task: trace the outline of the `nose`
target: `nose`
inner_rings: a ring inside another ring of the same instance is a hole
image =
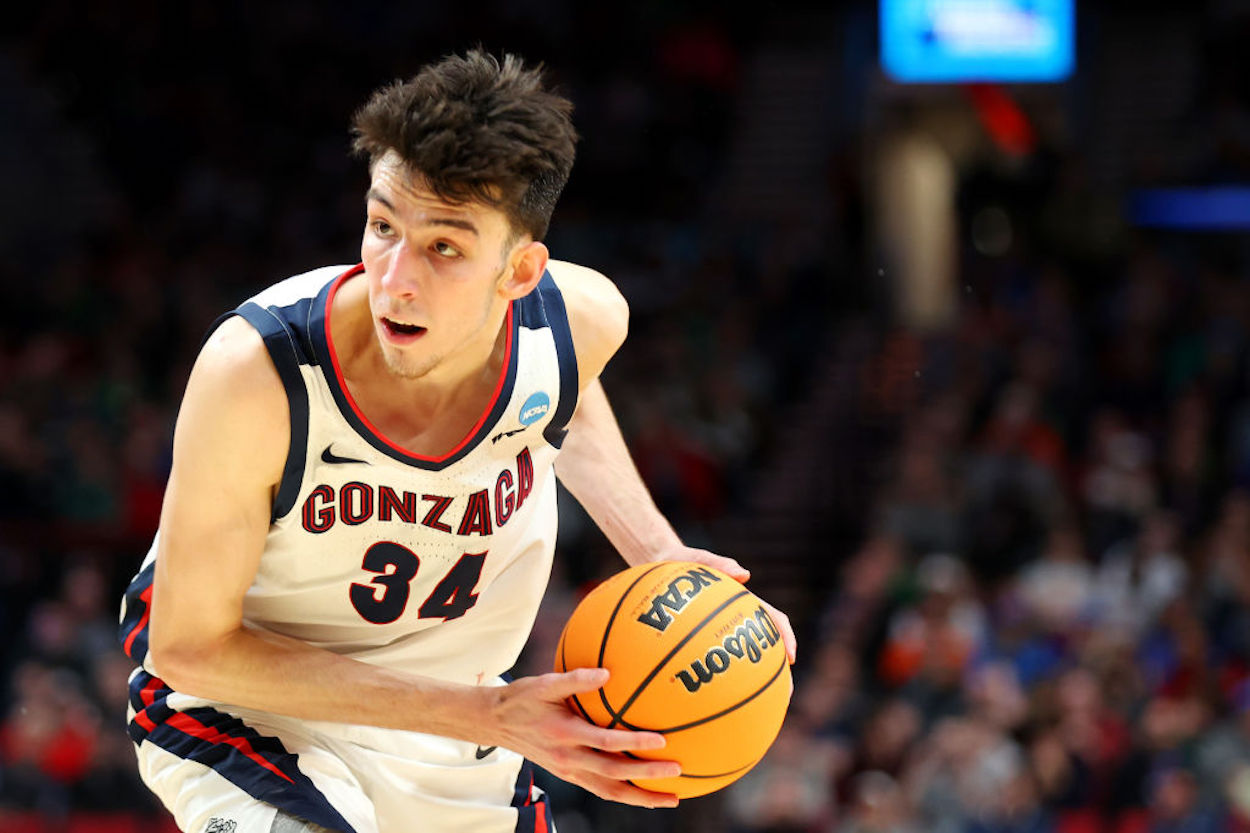
[[[403,299],[413,297],[418,293],[420,260],[410,249],[406,241],[398,241],[389,252],[381,278],[381,285],[386,294],[396,298]]]

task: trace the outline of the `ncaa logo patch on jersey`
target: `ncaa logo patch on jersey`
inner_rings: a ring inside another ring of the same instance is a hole
[[[548,413],[550,406],[550,400],[547,393],[539,391],[527,398],[521,407],[518,418],[521,425],[528,426],[536,422]]]

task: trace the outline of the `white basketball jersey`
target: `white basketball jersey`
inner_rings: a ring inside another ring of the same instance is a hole
[[[562,297],[549,273],[531,294],[513,302],[506,316],[506,352],[493,401],[455,449],[438,459],[413,454],[388,441],[358,409],[341,376],[327,318],[338,288],[364,271],[360,266],[323,268],[285,280],[260,293],[234,311],[259,330],[286,389],[291,415],[291,444],[258,571],[244,601],[244,622],[367,662],[456,682],[481,683],[510,669],[523,648],[548,580],[556,530],[556,496],[553,464],[578,395],[576,362]],[[147,610],[156,544],[127,596],[121,632],[129,654],[146,667]]]

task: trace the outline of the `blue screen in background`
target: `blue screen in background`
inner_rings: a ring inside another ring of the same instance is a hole
[[[966,81],[1051,82],[1067,79],[1074,67],[1074,25],[1072,0],[880,0],[881,62],[886,72],[899,82],[962,82]]]

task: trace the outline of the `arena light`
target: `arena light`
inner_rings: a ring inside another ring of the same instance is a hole
[[[1250,229],[1250,187],[1225,185],[1202,187],[1141,189],[1132,194],[1128,201],[1128,214],[1132,222],[1138,226],[1170,229],[1222,231]]]
[[[1069,77],[1074,68],[1074,13],[1072,0],[880,0],[880,51],[882,67],[895,80],[906,83],[975,82],[1057,82]]]

